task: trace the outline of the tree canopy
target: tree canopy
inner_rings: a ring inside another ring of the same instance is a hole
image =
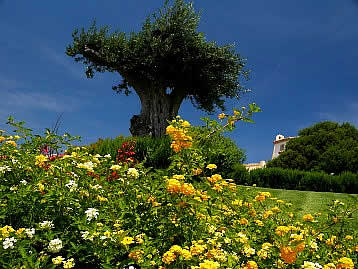
[[[276,167],[296,169],[310,171],[321,171],[338,174],[344,171],[358,172],[358,129],[349,123],[340,124],[335,122],[325,121],[316,124],[310,127],[300,130],[297,138],[289,140],[286,145],[286,150],[276,158],[268,162],[267,167]]]
[[[205,35],[198,31],[199,15],[195,12],[192,3],[187,3],[183,0],[176,0],[171,7],[166,0],[163,8],[148,17],[143,24],[140,32],[127,34],[118,30],[112,33],[107,25],[98,29],[95,23],[86,31],[83,27],[81,31],[76,29],[72,34],[73,42],[66,48],[66,54],[85,65],[87,78],[92,78],[96,72],[117,72],[123,80],[117,85],[113,86],[113,90],[128,95],[132,89],[137,93],[141,101],[142,107],[141,114],[132,118],[131,125],[135,125],[135,121],[148,127],[144,132],[158,137],[158,132],[162,134],[167,120],[177,115],[180,105],[185,98],[190,99],[195,107],[211,113],[217,109],[225,110],[225,98],[238,98],[244,89],[239,82],[239,77],[248,77],[248,72],[245,68],[245,60],[235,52],[233,45],[220,46],[213,42],[206,41]],[[158,124],[162,127],[157,130]],[[132,134],[136,131],[131,129]]]

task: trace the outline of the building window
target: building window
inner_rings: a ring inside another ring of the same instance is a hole
[[[281,144],[280,147],[280,152],[284,151],[285,149],[285,144]]]

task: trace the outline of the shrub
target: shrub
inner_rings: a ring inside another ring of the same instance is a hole
[[[209,136],[211,130],[206,127],[195,127],[191,130],[193,135],[198,137],[200,136],[197,146],[201,151],[203,156],[208,163],[216,164],[218,168],[217,172],[221,174],[225,177],[230,177],[229,174],[232,173],[233,166],[237,164],[241,164],[245,161],[246,157],[244,151],[237,146],[234,141],[220,133],[214,133]]]
[[[116,161],[118,153],[118,150],[122,147],[123,143],[127,142],[134,141],[134,150],[135,154],[133,157],[140,162],[144,162],[143,163],[145,167],[152,167],[158,169],[168,168],[170,163],[169,159],[173,154],[173,150],[169,147],[171,142],[169,137],[156,138],[150,137],[126,137],[120,136],[113,139],[108,138],[104,139],[99,139],[97,142],[87,146],[89,154],[98,154],[103,155],[110,154],[113,161]]]
[[[249,172],[249,175],[246,182],[242,182],[250,185],[255,184],[258,186],[270,188],[278,188],[296,190],[316,191],[327,192],[358,193],[358,175],[350,172],[346,172],[339,175],[329,175],[323,172],[307,172],[298,170],[277,168],[265,168],[261,169],[255,169]],[[239,178],[237,182],[241,182],[242,178]]]
[[[109,138],[104,138],[106,139],[99,138],[96,142],[86,146],[89,154],[94,154],[92,155],[98,154],[103,155],[110,154],[111,156],[111,160],[115,161],[118,151],[121,147],[123,143],[130,140],[130,139],[123,136],[119,136],[113,139]]]
[[[246,185],[250,182],[248,182],[249,178],[249,173],[244,165],[237,163],[232,167],[232,171],[228,174],[228,178],[235,179],[235,182],[238,184],[242,185]]]

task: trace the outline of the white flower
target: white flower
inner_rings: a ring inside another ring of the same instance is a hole
[[[49,229],[54,228],[54,226],[53,221],[43,221],[43,222],[39,224],[41,228],[45,229]]]
[[[95,186],[90,185],[89,187],[95,190],[103,189],[102,188],[102,186],[98,184],[94,185]]]
[[[70,192],[72,192],[76,190],[78,185],[74,180],[70,180],[69,183],[68,182],[65,186],[69,188],[70,190]]]
[[[97,209],[93,208],[89,208],[85,211],[87,218],[87,220],[90,221],[94,218],[95,219],[96,219],[99,213]]]
[[[7,171],[11,171],[11,168],[10,167],[5,165],[6,166],[0,166],[0,173],[5,173]]]
[[[127,174],[128,172],[128,175],[132,177],[137,178],[139,177],[139,173],[138,173],[137,169],[133,168],[129,168]]]
[[[49,244],[48,248],[50,252],[55,253],[59,252],[62,248],[63,247],[62,245],[62,241],[58,238],[54,239],[49,242]]]
[[[301,267],[301,268],[310,269],[319,269],[323,267],[318,263],[315,263],[307,261],[304,261],[304,263]]]
[[[97,164],[90,161],[87,162],[78,164],[77,167],[79,168],[83,168],[91,172],[95,171],[92,169],[97,166]]]
[[[25,234],[30,238],[32,238],[35,233],[35,229],[33,228],[26,228],[25,230]]]
[[[90,235],[89,231],[82,231],[81,234],[81,236],[84,240],[88,240],[93,241],[94,236],[92,235]]]
[[[111,155],[109,154],[104,155],[105,158],[111,158]]]
[[[112,170],[116,171],[120,171],[121,167],[120,165],[113,165],[109,168]]]
[[[24,185],[27,185],[27,181],[25,180],[21,180],[20,183]]]
[[[15,184],[15,186],[11,186],[10,189],[11,191],[15,191],[19,189],[18,188]]]
[[[3,247],[4,249],[8,249],[8,248],[12,249],[14,248],[14,244],[17,240],[13,237],[9,238],[6,238],[3,242]]]

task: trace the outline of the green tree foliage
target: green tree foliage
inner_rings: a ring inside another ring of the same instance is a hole
[[[139,32],[127,34],[120,31],[110,33],[108,25],[97,29],[95,22],[88,30],[75,30],[72,35],[74,42],[67,47],[66,54],[72,57],[78,62],[82,62],[86,67],[86,74],[88,78],[92,78],[95,72],[114,72],[119,74],[123,79],[121,83],[112,88],[116,91],[128,95],[133,89],[140,98],[142,107],[140,115],[132,116],[130,130],[133,136],[143,135],[164,136],[167,121],[176,116],[183,100],[189,98],[196,107],[208,112],[213,112],[217,108],[225,110],[224,103],[226,98],[238,98],[241,93],[245,91],[239,82],[240,76],[248,78],[248,71],[244,69],[245,61],[239,54],[235,53],[233,45],[218,46],[215,42],[208,42],[203,33],[198,32],[199,16],[195,11],[191,3],[187,3],[183,0],[176,0],[171,7],[166,0],[164,7],[152,16],[148,16]]]
[[[348,123],[339,124],[334,122],[324,121],[299,131],[299,137],[291,140],[286,144],[286,150],[276,158],[268,162],[267,167],[274,167],[289,168],[310,171],[323,171],[327,173],[333,173],[338,174],[344,171],[358,172],[358,129]]]

